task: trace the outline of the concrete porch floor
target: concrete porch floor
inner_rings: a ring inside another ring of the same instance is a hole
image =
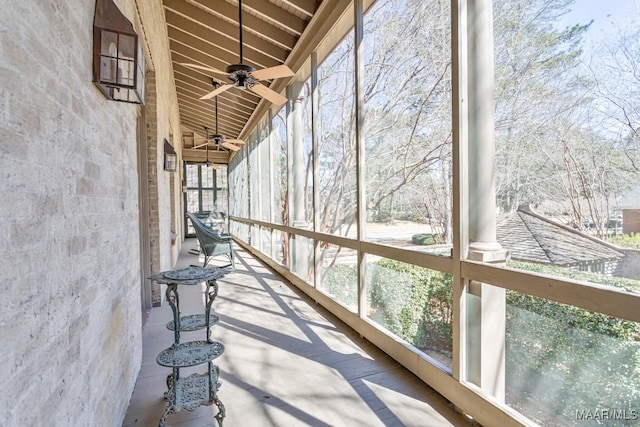
[[[220,368],[222,385],[217,395],[227,408],[224,425],[228,427],[265,426],[312,426],[316,427],[385,426],[409,426],[424,427],[477,425],[455,411],[450,403],[381,351],[368,342],[291,285],[285,283],[257,260],[236,245],[236,271],[219,280],[219,292],[212,308],[221,320],[212,330],[212,337],[225,344],[225,352],[216,362]],[[163,396],[170,369],[158,365],[155,360],[158,353],[173,343],[173,333],[164,326],[172,317],[170,305],[164,304],[150,312],[143,329],[143,357],[142,366],[123,426],[157,426],[166,406]],[[183,411],[169,416],[168,424],[174,427],[199,427],[218,426],[214,417],[218,409],[215,405],[201,407],[193,411]],[[203,289],[199,287],[184,287],[179,290],[181,315],[200,313],[203,306]],[[188,251],[197,247],[196,239],[186,239],[176,269],[202,263]],[[181,333],[182,342],[204,338],[204,331]],[[206,371],[206,365],[181,370],[181,375]]]

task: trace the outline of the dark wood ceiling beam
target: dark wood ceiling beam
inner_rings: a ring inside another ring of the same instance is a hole
[[[232,24],[217,16],[205,12],[201,9],[182,0],[164,0],[164,5],[167,10],[180,15],[223,36],[228,38],[237,43],[239,48],[239,33],[237,25]],[[288,54],[292,45],[288,46],[283,46],[275,45],[267,40],[254,34],[246,31],[243,35],[244,47],[248,46],[280,61],[284,61]],[[236,18],[232,21],[237,23],[237,15]],[[199,33],[194,30],[194,34]],[[219,1],[221,4],[226,2]]]
[[[319,46],[336,22],[338,22],[353,5],[353,0],[323,0],[315,12],[298,44],[294,47],[286,62],[289,67],[296,73],[308,59],[312,52]],[[256,109],[247,123],[241,134],[241,138],[248,136],[246,134],[256,126],[259,120],[272,105],[263,101]],[[286,86],[287,81],[283,79],[274,81],[270,88],[277,92],[281,92]]]
[[[207,49],[199,49],[207,53],[213,54],[218,48],[231,54],[233,59],[229,61],[229,64],[234,64],[238,62],[239,56],[239,43],[226,37],[223,37],[220,33],[198,24],[180,15],[167,11],[166,15],[167,23],[169,30],[169,37],[172,37],[171,31],[179,30],[184,33],[189,35],[194,38],[199,39],[211,46]],[[283,61],[245,44],[243,53],[246,61],[249,65],[258,64],[267,67],[281,64]],[[202,48],[207,48],[203,44]]]
[[[183,45],[181,51],[175,50],[180,47],[174,45],[178,42],[170,41],[170,47],[173,54],[173,61],[181,63],[196,63],[202,65],[219,69],[219,61],[215,60],[200,53],[190,48]],[[261,97],[247,90],[242,90],[235,87],[228,89],[235,92],[240,92],[252,102],[256,104],[260,101]],[[211,73],[210,78],[214,78],[219,82],[225,84],[230,82],[223,77],[219,78],[218,76]],[[212,85],[209,92],[214,89]],[[202,73],[206,73],[206,71],[202,71]],[[209,74],[203,74],[206,76]]]
[[[198,51],[187,45],[185,45],[174,40],[169,40],[170,51],[173,52],[184,57],[185,61],[182,62],[192,63],[216,69],[224,72],[228,64],[228,63]],[[213,73],[209,73],[203,70],[202,72],[221,81],[226,81],[224,74]]]
[[[178,99],[180,102],[181,107],[188,108],[200,112],[209,116],[213,119],[213,125],[215,125],[215,108],[211,105],[202,105],[202,103],[197,103],[191,102],[191,98],[186,94],[178,92]],[[240,117],[231,113],[220,105],[218,107],[219,126],[227,122],[241,128],[249,117]]]
[[[249,9],[263,18],[268,20],[274,25],[279,25],[294,33],[297,37],[301,35],[306,25],[306,21],[289,12],[288,11],[276,6],[267,0],[243,0],[243,7]]]
[[[202,133],[205,126],[214,131],[215,131],[215,115],[208,111],[199,109],[197,107],[190,105],[186,105],[181,108],[181,113],[183,113],[198,123]],[[224,129],[237,135],[241,129],[241,125],[230,120],[219,120],[218,129]]]
[[[229,92],[233,95],[240,96],[246,98],[248,102],[254,105],[258,104],[261,99],[258,95],[254,94],[250,91],[238,89],[238,88],[233,87],[227,90]],[[191,62],[193,63],[198,62],[191,58],[184,56],[180,55],[180,53],[173,51],[173,60],[180,63],[185,62]],[[215,79],[220,83],[224,84],[229,83],[229,81],[225,81],[223,77],[223,79]],[[207,93],[212,91],[213,87],[212,83],[209,83],[211,89],[209,89]],[[206,63],[201,65],[207,65]],[[208,75],[203,75],[206,77]]]
[[[313,16],[315,12],[317,7],[316,0],[282,0],[284,4],[285,4],[295,9],[309,17]]]
[[[210,133],[215,133],[216,129],[215,116],[208,112],[199,110],[191,106],[187,106],[181,109],[181,113],[195,121],[199,124],[200,131],[204,134],[204,128],[205,126],[210,129]],[[223,133],[238,135],[241,130],[241,126],[229,120],[224,120],[219,116],[220,122],[218,125],[218,132]]]
[[[215,131],[215,117],[208,112],[195,109],[190,106],[186,106],[181,110],[181,114],[184,114],[185,117],[188,117],[198,124],[201,133],[204,134],[204,126],[210,129],[213,134]],[[240,126],[230,121],[226,120],[220,122],[218,126],[218,132],[224,133],[230,135],[238,135],[240,131]]]
[[[219,107],[223,106],[234,114],[240,117],[249,116],[253,110],[239,104],[228,98],[224,98],[220,95],[218,95]],[[197,95],[204,92],[199,87],[191,85],[189,82],[180,78],[176,78],[176,87],[190,97],[192,102],[206,102],[200,100],[201,95]],[[213,104],[210,99],[208,106]]]
[[[192,102],[196,105],[198,105],[212,109],[215,109],[215,103],[211,100],[200,100],[198,94],[202,93],[197,86],[195,87],[186,82],[176,78],[176,87],[179,93],[183,94],[188,97],[189,102]],[[224,110],[235,117],[245,120],[252,114],[252,109],[241,108],[235,103],[223,98],[222,99],[219,94],[218,103],[218,107],[220,111]]]
[[[203,91],[203,95],[210,92],[213,88],[211,78],[197,71],[174,62],[173,64],[174,72],[174,78],[186,81],[195,86],[201,87]],[[219,99],[224,99],[237,104],[239,109],[253,111],[260,99],[257,97],[244,97],[244,92],[238,95],[237,90],[229,90],[218,95]],[[215,80],[223,83],[222,80]]]
[[[204,126],[201,119],[197,117],[186,116],[181,116],[181,121],[184,123],[182,124],[199,131],[197,132],[198,140],[205,137],[205,133]],[[235,139],[237,134],[233,130],[229,129],[220,129],[219,127],[219,132],[229,138]],[[214,130],[208,126],[209,130],[209,135],[213,135]]]
[[[226,65],[232,64],[237,62],[238,58],[236,54],[230,53],[198,38],[177,29],[173,27],[169,26],[168,31],[169,40],[173,41],[182,45],[190,47],[203,54],[216,59],[225,64],[225,68],[222,68],[221,71],[226,71]],[[269,57],[269,65],[265,65],[252,60],[251,63],[256,68],[265,68],[272,65],[277,65],[278,62]]]
[[[238,41],[229,38],[220,32],[210,28],[203,23],[197,21],[193,18],[181,15],[170,9],[165,9],[165,15],[168,28],[175,28],[199,38],[207,41],[220,49],[224,50],[237,57],[239,53],[239,48]]]
[[[257,17],[243,11],[242,19],[243,23],[243,39],[249,31],[257,36],[265,39],[274,44],[286,49],[291,49],[295,44],[297,40],[297,36],[288,33],[280,28],[276,27]],[[213,9],[211,0],[190,0],[212,13],[232,22],[236,28],[236,34],[239,34],[238,7],[224,1],[217,1],[213,3]],[[278,8],[274,5],[271,5],[272,8]],[[175,0],[165,0],[165,2],[173,1]]]

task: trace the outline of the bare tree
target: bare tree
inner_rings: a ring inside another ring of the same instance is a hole
[[[559,130],[552,128],[556,118],[572,111],[583,99],[582,94],[574,91],[581,84],[576,72],[581,53],[580,42],[589,25],[575,25],[558,31],[556,21],[568,12],[573,0],[552,0],[514,1],[496,0],[494,7],[495,19],[496,121],[497,177],[497,201],[502,212],[512,212],[522,203],[540,203],[545,201],[554,184],[553,180],[546,182],[543,174],[550,172],[544,152],[548,144],[555,145]]]
[[[601,41],[590,59],[589,70],[594,83],[592,90],[597,97],[596,104],[599,108],[598,112],[603,115],[604,126],[600,131],[607,136],[618,141],[619,149],[623,151],[629,163],[629,167],[640,173],[640,32],[638,26],[640,18],[623,28],[619,28],[614,39]]]
[[[381,0],[369,11],[365,24],[365,95],[366,195],[369,220],[392,220],[398,215],[429,224],[447,241],[450,234],[450,208],[451,190],[449,174],[451,161],[451,101],[449,1],[409,1],[405,4]]]

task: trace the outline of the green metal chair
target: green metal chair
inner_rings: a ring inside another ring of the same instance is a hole
[[[194,213],[186,213],[193,225],[200,247],[200,251],[204,256],[204,262],[203,267],[206,267],[213,257],[224,255],[229,259],[230,263],[220,268],[231,267],[235,271],[235,263],[231,235],[215,232],[201,222],[201,221]]]

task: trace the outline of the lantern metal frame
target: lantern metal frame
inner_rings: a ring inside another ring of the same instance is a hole
[[[129,20],[125,17],[112,0],[96,0],[93,31],[93,82],[108,100],[140,104],[144,104],[145,69],[146,68],[145,57],[138,36]]]
[[[178,160],[177,159],[177,155],[172,145],[165,139],[164,142],[164,170],[171,172],[176,172]]]

